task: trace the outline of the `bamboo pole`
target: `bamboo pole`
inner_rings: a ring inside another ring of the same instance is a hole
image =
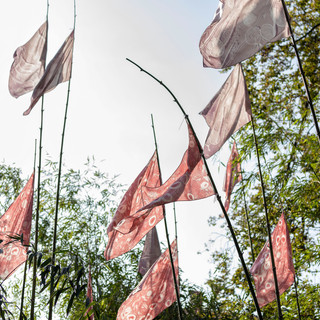
[[[168,249],[170,258],[171,266],[173,277],[176,295],[177,299],[178,308],[179,320],[183,320],[181,303],[180,300],[179,290],[177,282],[172,254],[170,241],[169,238],[166,215],[165,207],[163,204],[163,215],[165,228],[165,232],[167,241]],[[162,186],[162,178],[160,166],[157,142],[154,124],[152,113],[151,115],[152,126],[153,132],[154,140],[157,158],[158,165],[159,167],[160,179],[160,183]]]
[[[68,109],[69,103],[70,91],[72,75],[73,61],[73,56],[71,61],[70,78],[68,84],[67,95],[63,126],[61,141],[60,152],[59,162],[58,175],[57,185],[56,200],[55,208],[54,229],[53,237],[52,252],[52,265],[55,266],[56,256],[55,252],[56,250],[57,235],[58,213],[59,206],[60,190],[61,178],[62,164],[63,150],[65,133],[67,118]],[[49,311],[48,320],[52,320],[53,308],[53,304],[54,282],[54,273],[52,267],[51,272],[50,297],[49,307]],[[74,32],[75,34],[76,12],[76,0],[74,0]],[[74,41],[73,46],[74,48]]]
[[[239,245],[237,240],[230,220],[228,216],[217,189],[214,182],[206,161],[205,157],[204,157],[202,148],[188,117],[181,105],[175,96],[172,92],[164,83],[148,72],[140,67],[140,66],[131,60],[127,58],[127,60],[139,68],[140,70],[148,75],[164,87],[170,94],[173,98],[176,103],[183,114],[193,133],[196,139],[198,147],[209,177],[212,186],[217,198],[219,204],[224,215],[238,254],[248,283],[250,292],[252,296],[256,308],[257,314],[259,319],[263,319],[261,312],[255,293],[249,273],[247,268]]]

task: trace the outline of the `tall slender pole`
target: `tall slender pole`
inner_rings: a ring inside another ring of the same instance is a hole
[[[176,212],[175,203],[174,201],[173,206],[174,217],[175,229],[175,238],[177,241],[177,223]]]
[[[40,129],[39,146],[38,172],[37,183],[37,201],[36,206],[35,229],[35,233],[34,252],[33,265],[32,288],[31,304],[30,315],[30,320],[34,320],[34,312],[36,293],[36,285],[37,277],[36,279],[37,265],[38,239],[39,227],[39,219],[40,201],[41,185],[40,185],[42,153],[42,148],[43,126],[44,100],[44,96],[43,94],[41,101]],[[49,0],[47,0],[47,6],[46,21],[47,25],[46,40],[46,47],[48,44],[48,30],[49,26],[48,22],[49,8]],[[46,64],[46,56],[45,58],[45,66]]]
[[[290,21],[290,17],[286,6],[285,0],[281,0],[285,14],[286,18],[286,20],[288,24],[293,45],[296,57],[297,57],[300,74],[301,74],[304,85],[309,106],[312,114],[313,120],[316,130],[318,136],[318,140],[320,144],[320,131],[318,122],[313,104],[308,85],[303,68],[298,49],[297,48],[296,42]]]
[[[148,72],[140,67],[140,66],[131,60],[127,58],[127,60],[139,68],[143,72],[147,74],[164,87],[171,95],[183,114],[192,131],[197,142],[198,147],[210,180],[212,186],[217,198],[219,204],[227,222],[227,224],[234,242],[237,251],[248,283],[250,292],[252,296],[256,309],[259,320],[263,319],[261,312],[255,293],[249,273],[247,268],[239,245],[237,240],[230,220],[228,216],[217,189],[214,182],[206,161],[205,157],[204,157],[202,148],[188,117],[181,105],[175,96],[171,91],[164,83]]]
[[[283,319],[281,308],[280,297],[278,283],[277,279],[276,268],[274,258],[272,240],[270,226],[268,214],[266,198],[265,193],[264,181],[263,179],[260,161],[257,139],[256,135],[254,122],[253,118],[253,116],[251,121],[252,125],[254,140],[256,150],[258,165],[260,180],[262,191],[263,198],[263,202],[267,227],[270,254],[272,266],[273,274],[275,285],[275,291],[277,304],[278,312],[278,316],[279,320]]]
[[[182,309],[180,299],[179,291],[177,281],[172,254],[170,241],[169,238],[166,215],[165,207],[163,204],[163,215],[165,228],[165,232],[167,241],[170,259],[173,277],[178,306],[179,318],[181,320],[183,319],[182,314]],[[156,151],[158,165],[159,167],[160,179],[160,183],[162,186],[162,178],[160,166],[158,151],[157,142],[152,113],[151,115],[152,127],[153,131],[155,147]]]
[[[52,253],[52,263],[53,267],[55,265],[56,253],[57,232],[58,216],[59,203],[60,193],[61,173],[62,169],[62,163],[63,151],[65,131],[66,127],[67,117],[69,103],[70,91],[72,74],[73,60],[73,56],[71,62],[70,77],[68,83],[67,95],[63,127],[61,141],[60,152],[59,163],[57,183],[56,202],[55,207],[54,230],[53,236]],[[53,308],[53,304],[54,282],[54,271],[52,267],[51,272],[50,297],[49,307],[49,311],[48,320],[52,320]],[[75,34],[76,12],[76,0],[74,0],[74,32]],[[74,41],[73,44],[74,47]]]
[[[296,275],[295,274],[294,279],[295,292],[297,305],[298,315],[299,320],[301,320],[300,304],[299,301],[297,287]]]

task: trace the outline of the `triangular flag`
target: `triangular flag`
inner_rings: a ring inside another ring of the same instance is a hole
[[[204,32],[200,40],[200,51],[203,57],[203,63],[205,67],[217,68],[217,69],[230,67],[252,56],[260,50],[267,44],[273,42],[290,35],[289,29],[281,1],[277,0],[220,0],[214,19]]]
[[[291,286],[294,281],[295,273],[292,257],[292,251],[289,233],[284,214],[282,214],[278,223],[272,234],[272,245],[275,263],[277,279],[280,295]],[[269,241],[268,240],[256,259],[250,271],[253,276],[257,294],[257,299],[260,307],[264,306],[276,299],[275,288],[269,245]]]
[[[61,83],[69,80],[71,76],[71,70],[73,51],[74,35],[74,31],[72,31],[52,60],[51,60],[46,69],[42,77],[37,85],[34,90],[31,99],[31,103],[29,107],[22,115],[28,115],[31,111],[42,95],[54,89],[57,85]]]
[[[86,306],[93,302],[92,284],[91,271],[91,266],[89,265],[88,283],[87,287],[86,302]],[[87,316],[87,315],[93,308],[94,307],[90,306],[85,313],[84,318],[90,320],[94,320],[94,314]]]
[[[164,310],[170,306],[177,299],[176,296],[172,270],[169,256],[169,252],[168,248],[152,266],[142,279],[136,288],[122,304],[118,311],[116,320],[141,319],[153,319]],[[178,268],[177,245],[175,239],[171,245],[172,257],[173,257],[176,279],[178,279]]]
[[[234,69],[218,92],[209,103],[204,110],[199,113],[204,116],[207,123],[210,128],[206,140],[204,148],[204,155],[207,159],[220,150],[220,149],[230,136],[251,120],[251,113],[250,102],[246,84],[241,66],[239,63]]]
[[[153,264],[159,257],[161,253],[160,245],[156,228],[155,226],[152,230],[150,230],[146,236],[144,247],[141,257],[139,262],[138,271],[143,277],[145,274]]]
[[[31,225],[32,218],[33,196],[34,174],[32,174],[28,182],[19,195],[6,212],[0,217],[0,238],[2,241],[0,245],[1,252],[0,255],[0,278],[4,279],[11,275],[27,258],[27,248],[23,246],[24,245],[29,245]],[[23,245],[20,240],[14,240],[10,237],[22,236],[23,241]]]
[[[156,199],[139,210],[150,209],[168,203],[177,201],[194,200],[202,199],[210,196],[214,194],[214,191],[212,186],[204,163],[200,153],[196,139],[191,128],[188,123],[189,145],[187,150],[185,153],[179,166],[169,179],[164,184],[159,187],[154,188],[147,186],[143,188],[150,199]]]
[[[163,207],[158,207],[153,210],[146,210],[142,212],[136,213],[141,207],[151,201],[149,197],[144,193],[142,188],[145,186],[155,187],[160,185],[160,173],[156,153],[154,153],[148,164],[141,172],[125,194],[107,230],[108,234],[108,243],[104,253],[105,258],[108,260],[112,259],[132,249],[163,217]]]
[[[8,87],[11,95],[16,98],[28,92],[33,90],[41,78],[44,72],[47,48],[46,36],[47,32],[47,21],[41,25],[41,26],[29,41],[22,46],[18,47],[14,53],[14,62],[13,62],[10,70]]]
[[[241,169],[240,163],[239,160],[239,156],[235,141],[234,141],[230,157],[227,164],[225,180],[223,188],[223,191],[226,192],[225,210],[228,211],[230,205],[231,195],[233,189],[236,184],[242,180]]]

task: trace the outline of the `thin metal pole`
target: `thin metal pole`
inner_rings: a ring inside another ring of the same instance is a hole
[[[259,320],[263,319],[261,312],[255,293],[250,276],[243,257],[240,247],[237,240],[230,220],[225,209],[220,196],[213,180],[212,176],[208,167],[207,162],[203,154],[203,151],[200,143],[197,137],[188,117],[181,105],[175,96],[171,91],[164,83],[142,68],[137,64],[131,60],[127,58],[127,60],[138,67],[142,71],[151,77],[165,88],[171,95],[183,114],[192,131],[197,142],[198,147],[210,180],[211,184],[216,195],[217,199],[225,217],[229,229],[235,245],[237,251],[248,283],[250,292],[252,296],[256,309]]]
[[[312,114],[313,120],[316,130],[318,136],[318,140],[320,144],[320,131],[318,122],[314,108],[312,99],[310,93],[309,89],[305,75],[300,57],[297,47],[296,42],[290,21],[290,17],[286,6],[285,0],[281,0],[285,14],[287,23],[288,23],[289,28],[292,41],[296,57],[297,57],[300,74],[301,74],[305,89],[308,101],[308,104],[310,108]]]
[[[175,203],[174,201],[173,206],[174,217],[175,229],[175,238],[177,241],[177,223],[176,212]]]
[[[72,55],[71,62],[70,77],[68,83],[67,95],[63,127],[61,140],[60,153],[59,162],[57,186],[56,199],[55,209],[54,228],[53,238],[52,253],[52,265],[55,266],[56,255],[55,253],[56,249],[57,235],[58,213],[59,206],[60,190],[62,163],[63,152],[64,140],[66,126],[68,109],[69,103],[70,91],[72,74],[73,62],[73,57]],[[52,267],[51,272],[50,297],[49,307],[49,311],[48,320],[52,320],[53,308],[53,304],[54,282],[54,271]],[[76,0],[74,0],[74,32],[75,34],[76,11]],[[73,46],[74,48],[74,41]]]
[[[262,173],[259,153],[257,139],[255,129],[254,121],[252,115],[252,120],[251,120],[253,132],[255,146],[256,150],[260,181],[262,190],[264,208],[267,227],[269,244],[270,254],[272,266],[273,274],[275,285],[275,291],[277,304],[278,312],[278,316],[279,320],[283,319],[281,308],[279,289],[278,284],[275,264],[273,250],[272,239],[269,220],[266,200],[264,183]]]
[[[38,239],[39,227],[39,221],[40,199],[41,188],[40,181],[41,173],[42,151],[43,124],[44,102],[44,96],[43,94],[41,101],[40,129],[39,146],[38,172],[37,183],[37,202],[36,207],[35,230],[35,237],[34,250],[33,267],[32,286],[32,290],[30,316],[30,320],[34,320],[35,316],[34,312],[36,293],[36,285],[37,277],[36,279],[37,265]],[[46,21],[47,25],[46,40],[46,46],[48,46],[48,33],[49,25],[48,21],[49,9],[49,0],[47,0],[47,6]],[[46,61],[47,55],[45,58],[45,67],[46,65]]]
[[[178,286],[176,277],[174,264],[172,255],[171,246],[169,238],[166,215],[165,207],[163,204],[163,215],[165,228],[165,232],[167,241],[171,265],[173,277],[175,289],[177,300],[179,316],[179,320],[183,320],[182,311]],[[157,142],[154,124],[153,117],[152,113],[151,115],[152,127],[153,131],[155,147],[156,151],[158,165],[159,167],[160,179],[160,183],[162,186],[162,178],[160,166],[158,151]]]
[[[300,305],[299,301],[297,287],[296,276],[295,274],[294,279],[295,292],[297,305],[298,313],[299,320],[301,320]]]

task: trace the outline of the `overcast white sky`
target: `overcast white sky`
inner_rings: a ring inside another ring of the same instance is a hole
[[[105,159],[101,169],[112,175],[119,174],[118,182],[129,186],[151,157],[154,147],[150,116],[153,113],[157,134],[161,168],[164,182],[177,167],[188,144],[187,131],[182,114],[168,93],[152,79],[125,60],[127,56],[164,82],[174,93],[188,114],[200,141],[204,142],[208,129],[204,119],[198,114],[218,90],[228,75],[203,67],[198,45],[201,34],[211,21],[217,6],[217,0],[107,0],[78,0],[73,71],[64,153],[64,162],[67,167],[80,168],[88,156],[93,155],[99,160]],[[21,114],[29,107],[30,93],[17,99],[10,96],[7,87],[9,70],[13,60],[12,56],[16,48],[26,42],[46,19],[46,0],[11,0],[0,3],[0,27],[2,31],[2,48],[0,52],[0,105],[1,109],[0,128],[0,159],[22,168],[25,178],[31,173],[33,165],[34,140],[39,138],[40,101],[28,117]],[[212,197],[208,199],[185,203],[177,203],[179,256],[180,266],[184,272],[181,277],[203,285],[212,266],[208,254],[197,255],[197,251],[203,251],[205,243],[211,238],[216,238],[215,230],[209,228],[207,222],[208,216],[220,214],[220,210]],[[68,84],[64,83],[45,96],[44,131],[44,155],[49,154],[52,160],[58,161],[63,118]],[[49,15],[48,62],[52,57],[73,28],[73,0],[51,0]],[[218,164],[208,161],[220,192],[223,180],[224,166],[218,171]],[[225,144],[217,159],[225,163],[229,155],[229,145]],[[172,204],[167,208],[172,240],[173,226]],[[160,240],[165,242],[162,223],[158,227]]]

